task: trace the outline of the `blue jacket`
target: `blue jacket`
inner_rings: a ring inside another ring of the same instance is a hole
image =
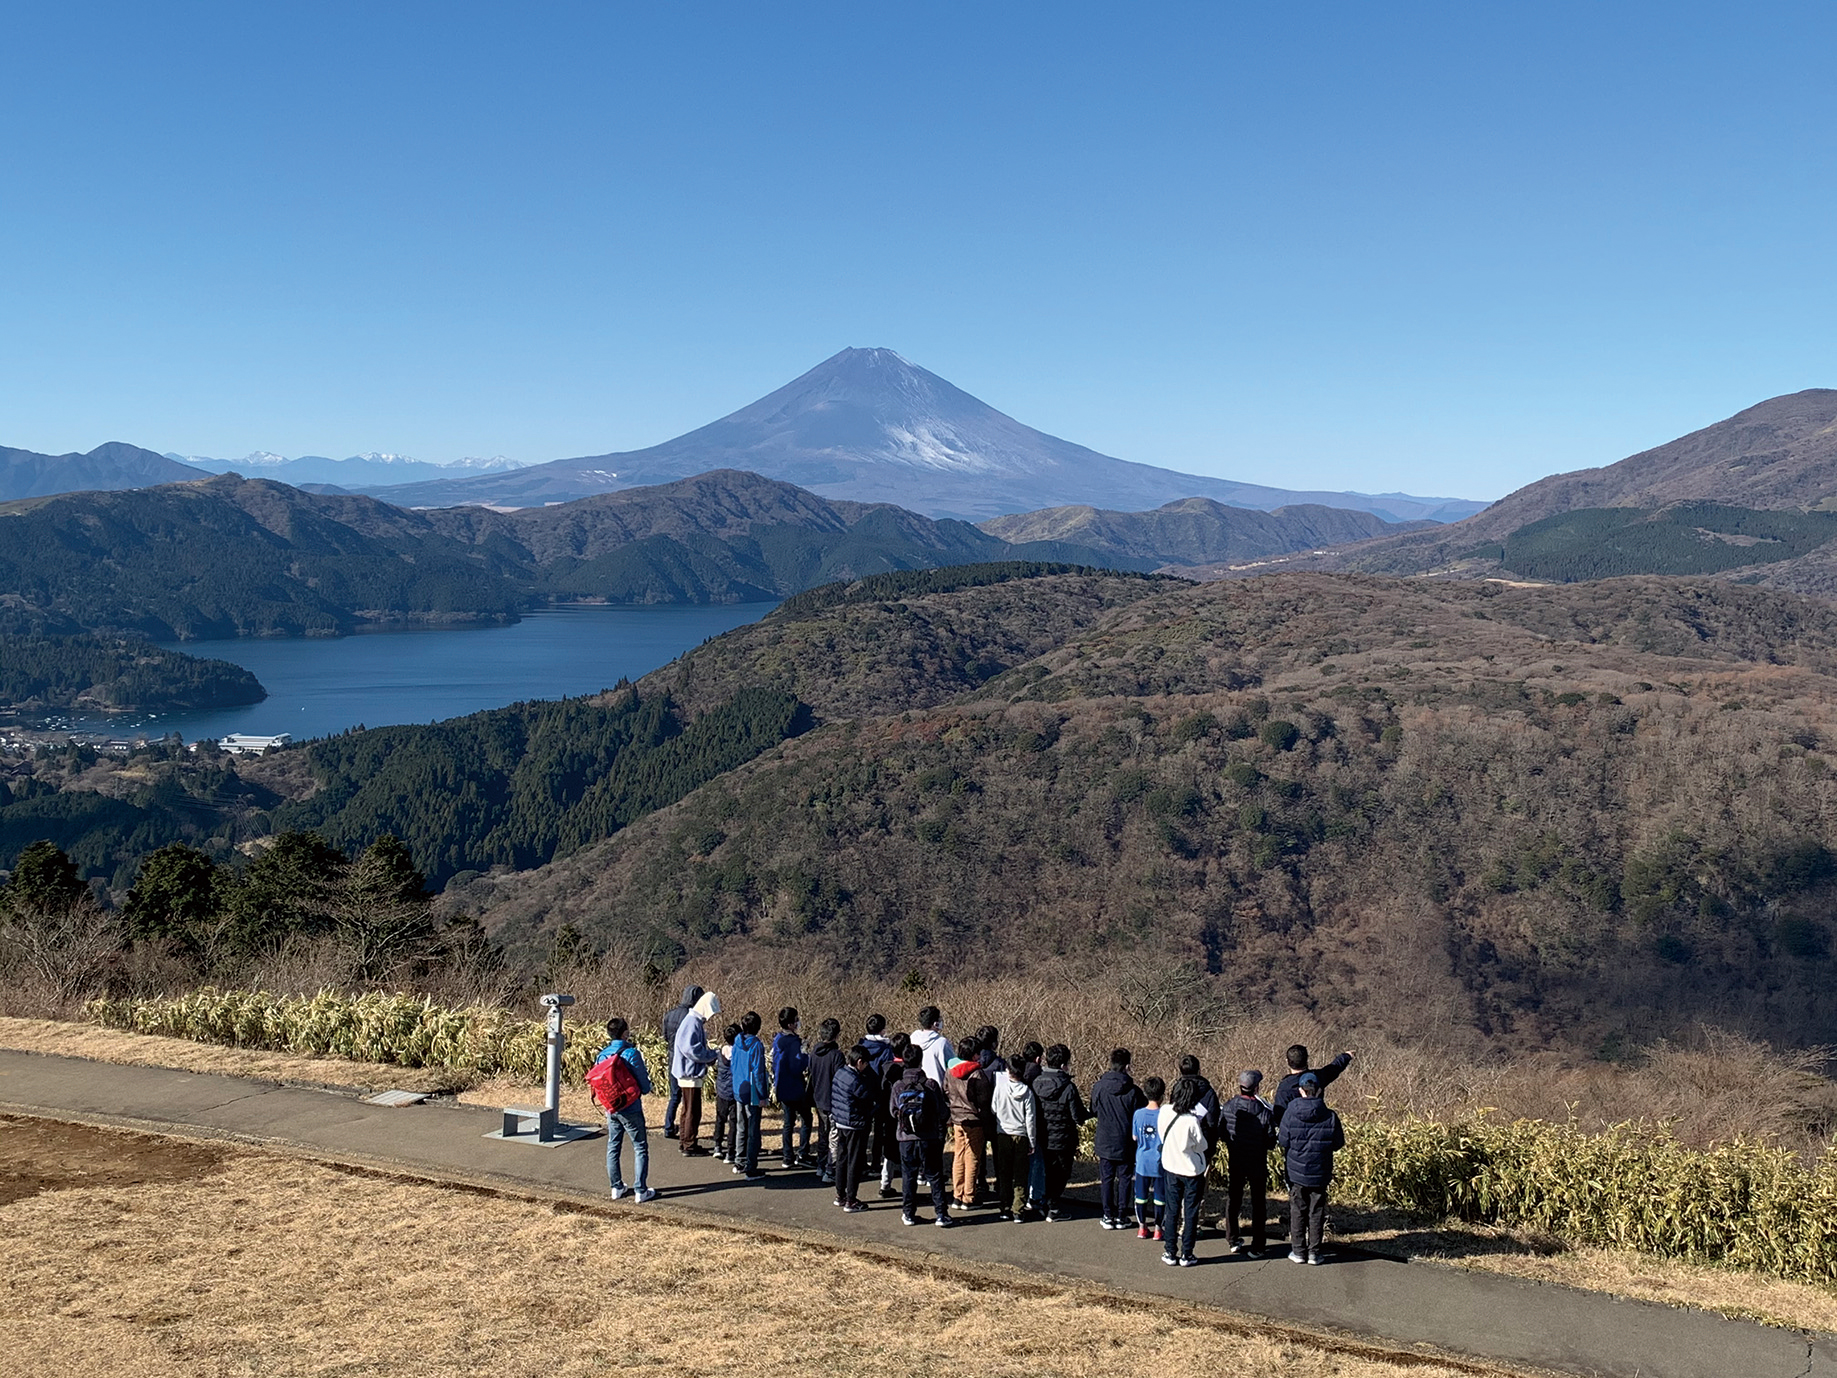
[[[806,1076],[809,1060],[802,1050],[801,1038],[796,1032],[782,1031],[774,1037],[772,1049],[772,1077],[775,1098],[780,1104],[800,1102],[808,1098],[809,1092]]]
[[[595,1064],[610,1056],[617,1054],[624,1057],[632,1071],[642,1094],[652,1094],[654,1088],[641,1052],[637,1045],[623,1040],[613,1040],[596,1057]]]
[[[1291,1185],[1324,1188],[1332,1181],[1334,1153],[1346,1145],[1339,1117],[1317,1097],[1297,1097],[1290,1105],[1278,1130],[1277,1143],[1285,1152],[1287,1178]]]
[[[766,1053],[763,1043],[755,1036],[742,1033],[737,1037],[732,1049],[731,1070],[734,1098],[737,1103],[752,1106],[763,1105],[767,1099]]]
[[[832,1087],[831,1110],[833,1124],[840,1129],[866,1129],[874,1125],[878,1098],[878,1084],[871,1072],[864,1073],[845,1064],[835,1075]]]

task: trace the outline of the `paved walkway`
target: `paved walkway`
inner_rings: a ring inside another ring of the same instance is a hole
[[[902,1227],[898,1203],[871,1199],[866,1213],[842,1217],[811,1173],[771,1169],[766,1182],[748,1184],[711,1159],[685,1159],[653,1130],[653,1184],[662,1190],[658,1203],[633,1210],[670,1209],[670,1203],[780,1229],[820,1231],[852,1241],[980,1267],[1002,1267],[1222,1308],[1279,1323],[1571,1373],[1669,1378],[1837,1378],[1837,1337],[1807,1336],[1724,1318],[1476,1272],[1348,1252],[1322,1268],[1295,1267],[1280,1256],[1259,1261],[1227,1257],[1215,1235],[1199,1242],[1200,1267],[1182,1270],[1160,1265],[1158,1247],[1129,1233],[1102,1231],[1089,1215],[1054,1224],[1003,1225],[981,1210],[950,1231]],[[490,1110],[439,1102],[394,1111],[365,1104],[354,1095],[233,1078],[0,1051],[0,1109],[226,1134],[301,1148],[324,1156],[497,1181],[507,1186],[605,1196],[604,1138],[546,1150],[485,1139],[500,1118]]]

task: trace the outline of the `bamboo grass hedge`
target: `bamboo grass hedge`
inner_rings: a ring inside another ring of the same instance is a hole
[[[436,1067],[484,1077],[501,1076],[539,1084],[546,1075],[546,1024],[495,1009],[450,1009],[419,997],[375,992],[352,996],[325,989],[311,998],[274,996],[266,992],[204,988],[180,997],[91,1001],[84,1016],[102,1026],[220,1045],[412,1067]],[[586,1073],[605,1040],[601,1026],[563,1021],[567,1041],[561,1072],[565,1085],[584,1085]],[[665,1071],[661,1039],[640,1034],[637,1040],[659,1086]]]
[[[1337,1158],[1334,1194],[1341,1199],[1402,1210],[1417,1218],[1536,1228],[1568,1241],[1736,1266],[1827,1285],[1837,1282],[1837,1159],[1828,1154],[1808,1169],[1792,1152],[1764,1142],[1739,1140],[1705,1151],[1679,1145],[1663,1127],[1628,1122],[1598,1134],[1541,1120],[1497,1122],[1483,1116],[1456,1122],[1384,1118],[1380,1112],[1348,1121],[1346,1149]],[[454,1010],[408,995],[320,993],[310,998],[206,989],[176,998],[92,1001],[87,1018],[103,1026],[233,1046],[540,1081],[545,1071],[545,1026],[498,1010]],[[563,1080],[579,1086],[604,1038],[600,1028],[569,1021]],[[666,1069],[661,1039],[641,1034],[638,1040],[659,1087]]]

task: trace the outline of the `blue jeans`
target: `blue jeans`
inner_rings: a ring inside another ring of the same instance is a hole
[[[745,1174],[750,1176],[758,1173],[758,1163],[761,1147],[762,1119],[762,1105],[739,1102],[736,1106],[737,1118],[736,1157]]]
[[[1043,1207],[1045,1199],[1045,1152],[1036,1150],[1032,1155],[1029,1177],[1029,1195],[1036,1209]]]
[[[607,1115],[607,1169],[610,1186],[616,1190],[623,1187],[620,1158],[624,1138],[629,1135],[633,1145],[635,1188],[640,1191],[648,1188],[649,1151],[641,1100],[617,1113]]]
[[[1204,1174],[1190,1177],[1168,1171],[1163,1177],[1167,1198],[1164,1223],[1164,1251],[1169,1257],[1193,1258],[1200,1204],[1205,1180]]]

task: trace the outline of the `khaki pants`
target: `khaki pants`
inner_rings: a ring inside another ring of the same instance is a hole
[[[997,1209],[1018,1216],[1024,1212],[1027,1201],[1031,1158],[1028,1141],[1023,1137],[1006,1134],[998,1130],[992,1138]]]
[[[982,1179],[982,1158],[984,1146],[984,1128],[979,1124],[954,1126],[953,1147],[953,1199],[967,1206],[975,1204]]]

